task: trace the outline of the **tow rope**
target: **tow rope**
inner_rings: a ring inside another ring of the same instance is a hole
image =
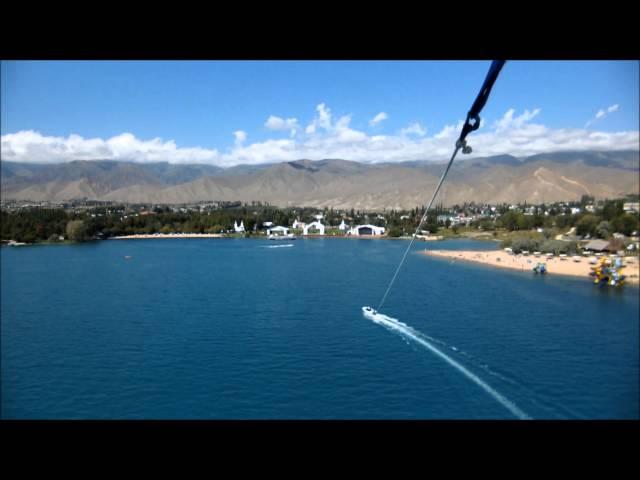
[[[391,289],[411,247],[422,225],[427,217],[429,211],[452,164],[460,148],[464,154],[468,154],[472,152],[472,148],[466,144],[466,138],[469,133],[478,129],[480,125],[480,114],[487,101],[492,88],[505,62],[504,60],[494,60],[491,65],[480,91],[467,115],[466,120],[459,137],[456,142],[454,152],[445,169],[442,175],[413,236],[378,306],[377,310],[380,311]]]

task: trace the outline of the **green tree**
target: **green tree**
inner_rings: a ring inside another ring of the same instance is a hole
[[[434,212],[430,212],[427,216],[427,218],[423,227],[424,229],[429,231],[431,235],[432,234],[435,234],[438,230],[437,214]]]
[[[604,220],[611,220],[616,217],[624,213],[623,206],[623,200],[613,200],[611,201],[606,201],[603,207],[602,212],[602,216]]]
[[[72,241],[83,241],[87,239],[87,231],[85,223],[81,220],[73,220],[68,222],[66,228],[67,237]]]
[[[564,229],[569,225],[570,221],[570,220],[569,216],[565,215],[556,215],[554,219],[554,223],[556,227],[560,229]]]
[[[596,228],[596,233],[599,238],[603,238],[604,239],[608,238],[611,234],[611,227],[608,221],[604,220],[600,222]]]
[[[568,242],[556,240],[546,240],[541,244],[540,249],[543,252],[547,253],[562,254],[560,253],[570,254],[575,253],[577,249],[577,245],[576,242]]]
[[[507,229],[507,230],[512,231],[519,229],[519,217],[523,215],[516,212],[509,210],[500,217],[498,221],[499,221],[500,225]]]
[[[632,232],[640,230],[640,224],[638,214],[634,215],[626,213],[613,219],[611,226],[614,232],[618,232],[628,236],[632,234]]]
[[[576,233],[579,235],[584,236],[588,234],[593,236],[596,232],[596,229],[600,221],[599,217],[595,215],[591,214],[587,214],[582,217],[576,224]]]
[[[595,199],[593,196],[588,196],[590,195],[583,194],[580,201],[581,209],[584,210],[584,207],[589,204],[591,204],[593,203]]]
[[[524,236],[522,237],[517,237],[512,240],[511,245],[514,253],[519,253],[523,251],[534,251],[539,249],[540,244],[539,240],[529,237]]]
[[[516,222],[517,226],[517,230],[528,230],[530,229],[532,224],[531,218],[532,217],[527,215],[521,214],[517,214]]]
[[[401,227],[397,226],[394,226],[390,228],[387,233],[389,237],[400,237],[403,233],[403,231]]]

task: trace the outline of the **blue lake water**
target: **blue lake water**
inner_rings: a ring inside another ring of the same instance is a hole
[[[429,349],[362,317],[362,305],[377,306],[407,244],[403,241],[324,239],[300,239],[283,248],[280,242],[244,239],[162,239],[94,242],[80,245],[1,248],[1,418],[65,419],[514,419],[514,414],[479,385]],[[422,333],[430,343],[534,419],[618,419],[639,417],[639,299],[638,288],[602,289],[581,278],[543,276],[427,257],[418,253],[421,249],[495,249],[494,243],[458,240],[415,244],[382,311]]]

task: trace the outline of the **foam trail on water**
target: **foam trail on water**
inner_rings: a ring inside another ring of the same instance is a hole
[[[291,247],[295,246],[292,244],[287,244],[283,245],[275,245],[261,246],[264,248],[278,248]]]
[[[523,420],[532,419],[526,413],[521,410],[512,402],[506,398],[477,376],[433,345],[420,336],[421,334],[408,325],[393,318],[379,313],[375,314],[364,311],[363,313],[365,317],[374,322],[400,334],[420,344],[445,361],[483,389],[518,418]]]

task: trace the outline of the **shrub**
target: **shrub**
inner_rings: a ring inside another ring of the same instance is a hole
[[[529,237],[517,237],[512,240],[511,247],[514,253],[520,253],[523,251],[534,251],[539,249],[540,243],[537,239]]]
[[[560,253],[569,254],[574,254],[577,250],[577,246],[576,242],[568,242],[557,240],[545,240],[540,247],[540,251],[547,253],[562,254]]]
[[[397,226],[394,226],[390,228],[387,233],[389,237],[399,237],[402,235],[403,231],[401,227]]]

